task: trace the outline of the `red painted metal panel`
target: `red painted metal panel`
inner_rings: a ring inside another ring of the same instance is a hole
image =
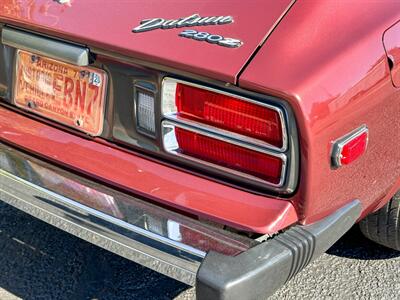
[[[48,33],[60,37],[114,51],[151,62],[161,64],[229,82],[234,82],[237,74],[256,48],[287,8],[292,0],[267,1],[257,0],[244,2],[240,0],[226,1],[168,1],[162,0],[150,1],[146,0],[136,1],[70,1],[70,5],[60,5],[56,1],[46,0],[0,0],[0,21],[19,25],[30,29]],[[239,48],[233,49],[184,38],[177,36],[186,28],[162,29],[140,33],[131,33],[132,29],[140,24],[141,20],[154,18],[175,19],[189,16],[196,13],[205,16],[231,16],[235,19],[233,23],[225,25],[196,26],[190,28],[241,40],[245,43]]]
[[[274,233],[298,221],[296,212],[289,200],[275,199],[249,193],[184,172],[109,146],[95,141],[87,140],[33,120],[1,107],[0,108],[0,140],[20,147],[30,152],[47,158],[59,164],[64,165],[108,183],[150,199],[215,221],[242,229],[262,233]]]
[[[400,2],[396,1],[377,2],[369,1],[344,1],[329,0],[325,1],[301,1],[296,3],[272,34],[263,47],[239,79],[239,85],[244,88],[274,95],[287,99],[295,110],[300,135],[301,151],[301,179],[298,193],[293,200],[306,224],[330,213],[352,199],[360,199],[365,209],[364,215],[375,208],[382,199],[387,199],[395,185],[399,189],[400,167],[400,153],[397,148],[400,143],[400,92],[392,86],[382,43],[383,32],[400,18]],[[332,142],[362,125],[366,124],[370,131],[369,145],[366,153],[352,164],[335,170],[331,169],[330,162]]]

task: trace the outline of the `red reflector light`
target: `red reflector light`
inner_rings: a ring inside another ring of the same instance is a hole
[[[227,168],[231,169],[237,172],[241,172],[252,175],[256,177],[274,184],[279,184],[280,182],[283,164],[282,160],[278,157],[273,156],[216,139],[194,132],[181,128],[175,126],[175,137],[177,145],[175,151],[179,154],[192,157],[218,165]]]
[[[342,165],[346,165],[349,164],[358,158],[365,152],[367,145],[368,136],[367,132],[365,132],[360,135],[356,137],[343,146],[340,160]]]
[[[177,82],[175,96],[176,113],[178,117],[187,119],[205,124],[263,141],[279,148],[283,148],[283,141],[281,117],[278,110],[268,106],[259,105],[252,102],[204,89],[199,88]]]
[[[361,155],[365,153],[367,147],[368,141],[368,129],[366,126],[362,126],[353,132],[349,134],[335,142],[333,147],[332,158],[332,162],[334,167],[339,167],[343,165],[347,165],[358,159]]]

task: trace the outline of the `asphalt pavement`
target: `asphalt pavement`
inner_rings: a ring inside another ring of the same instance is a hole
[[[0,202],[0,300],[21,299],[194,299],[194,289],[110,253],[61,231],[11,207]],[[305,269],[270,299],[400,299],[400,252],[392,251],[376,245],[362,237],[361,233],[355,227],[339,241],[324,255]]]

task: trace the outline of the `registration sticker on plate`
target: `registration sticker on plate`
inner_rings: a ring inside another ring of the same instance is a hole
[[[102,70],[90,67],[80,67],[24,51],[18,50],[16,55],[16,73],[14,87],[14,101],[17,106],[31,112],[75,128],[94,136],[100,135],[103,129],[104,119],[105,93],[107,82],[107,74]]]

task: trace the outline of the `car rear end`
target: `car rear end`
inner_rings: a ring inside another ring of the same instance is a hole
[[[0,79],[0,199],[38,218],[101,247],[185,283],[196,286],[199,299],[258,298],[272,293],[328,248],[356,222],[361,212],[361,202],[354,198],[319,217],[317,222],[304,222],[300,190],[301,158],[307,157],[298,129],[299,115],[285,97],[239,88],[238,79],[265,40],[294,4],[289,0],[269,5],[267,13],[257,9],[262,3],[249,4],[246,8],[234,4],[229,16],[225,7],[213,3],[205,7],[199,17],[214,14],[221,16],[220,20],[239,17],[235,22],[206,27],[208,31],[223,38],[248,37],[235,49],[200,40],[189,41],[182,37],[170,38],[185,29],[178,26],[141,32],[131,31],[145,19],[162,16],[171,22],[193,16],[193,4],[178,7],[176,12],[165,15],[165,7],[143,5],[139,13],[134,4],[103,3],[95,9],[87,3],[70,1],[66,3],[39,1],[34,4],[14,5],[6,1],[1,16]],[[250,33],[246,23],[258,18],[263,24]],[[77,25],[77,19],[88,20]]]

